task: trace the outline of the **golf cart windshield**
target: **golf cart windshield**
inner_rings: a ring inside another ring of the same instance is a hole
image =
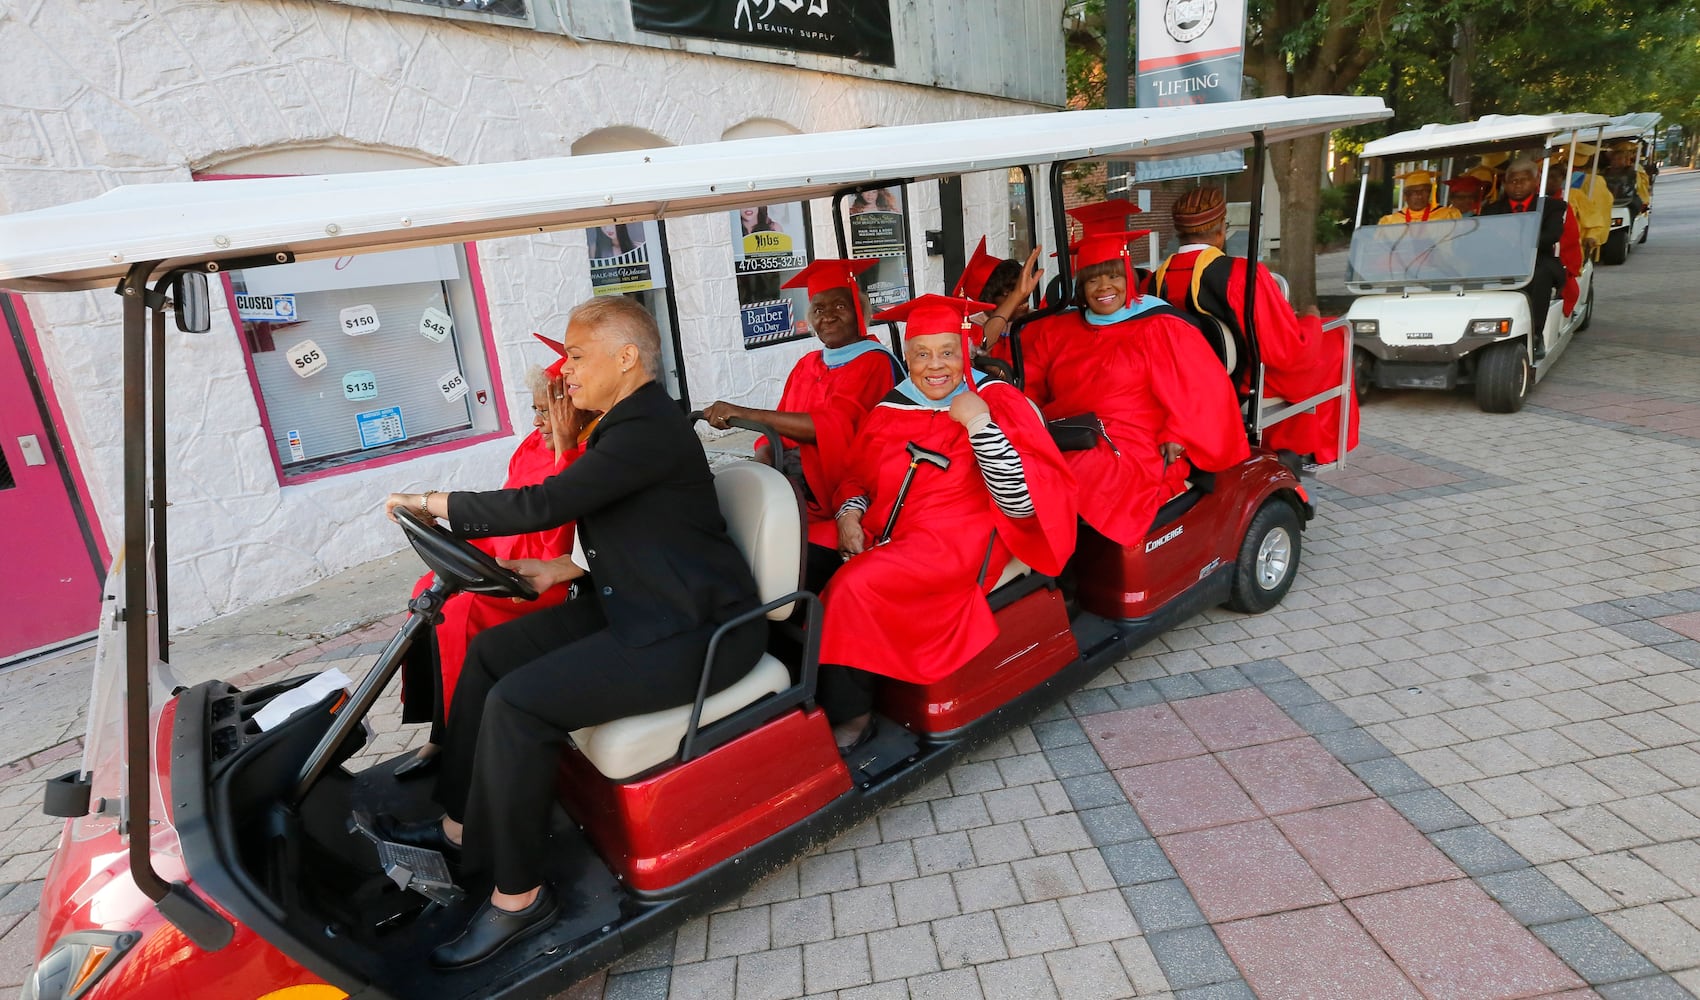
[[[1526,284],[1532,275],[1541,214],[1533,212],[1402,224],[1398,223],[1360,227],[1353,235],[1348,264],[1347,284],[1350,291],[1361,294],[1418,288],[1423,290],[1459,287],[1490,289],[1512,289]]]
[[[120,624],[124,619],[124,589],[125,561],[121,552],[107,572],[97,638],[81,770],[90,780],[90,802],[122,803],[127,795],[128,774],[125,767],[124,714],[125,701],[124,634]],[[150,611],[147,615],[149,626],[149,671],[151,704],[160,705],[168,698],[176,683],[170,669],[158,656],[157,618]],[[71,836],[78,841],[101,836],[119,825],[120,816],[117,808],[97,808],[71,822]],[[160,848],[158,833],[171,831],[164,797],[157,783],[150,801],[150,812],[156,834],[156,849]],[[157,745],[159,718],[157,714],[152,719]]]

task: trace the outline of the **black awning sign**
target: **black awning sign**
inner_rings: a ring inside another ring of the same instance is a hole
[[[889,0],[631,0],[634,26],[641,30],[672,35],[694,36],[797,51],[829,54],[890,66],[895,64]]]

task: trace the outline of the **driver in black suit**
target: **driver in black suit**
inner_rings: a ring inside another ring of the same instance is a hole
[[[693,702],[709,639],[718,625],[759,605],[753,574],[726,529],[703,448],[683,414],[658,381],[661,341],[652,317],[633,301],[611,296],[580,304],[568,319],[562,377],[575,405],[605,412],[579,460],[537,486],[486,492],[390,494],[385,511],[402,506],[444,519],[465,538],[514,534],[576,521],[583,562],[522,560],[507,564],[541,589],[576,578],[575,598],[484,632],[472,641],[451,707],[435,799],[445,810],[442,820],[414,824],[386,821],[381,828],[390,840],[457,853],[464,833],[469,865],[493,869],[495,889],[461,936],[433,951],[432,963],[449,969],[473,965],[553,921],[559,904],[544,879],[544,856],[557,755],[569,731]],[[719,691],[746,675],[765,650],[767,622],[760,616],[722,638],[709,692]]]

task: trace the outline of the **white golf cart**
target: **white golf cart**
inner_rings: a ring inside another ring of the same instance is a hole
[[[1582,129],[1582,141],[1597,142],[1601,147],[1616,140],[1631,139],[1636,141],[1633,165],[1628,171],[1601,170],[1596,161],[1596,171],[1606,182],[1613,195],[1613,204],[1610,235],[1600,249],[1599,262],[1610,265],[1626,264],[1634,246],[1646,242],[1650,230],[1651,208],[1650,200],[1642,200],[1635,181],[1642,171],[1644,155],[1655,139],[1661,116],[1656,112],[1627,114],[1614,117],[1595,136],[1595,130]],[[1567,133],[1553,137],[1555,145],[1570,143],[1574,135]],[[1610,155],[1602,147],[1595,161]]]
[[[1578,304],[1567,317],[1556,294],[1543,314],[1534,317],[1522,289],[1533,276],[1541,212],[1377,225],[1364,223],[1368,171],[1358,201],[1358,224],[1350,249],[1346,287],[1357,296],[1345,318],[1352,324],[1357,385],[1361,397],[1370,387],[1451,389],[1473,384],[1478,405],[1487,412],[1516,412],[1531,389],[1556,363],[1574,334],[1588,325],[1593,310],[1592,263],[1583,261]],[[1387,177],[1418,166],[1453,178],[1483,155],[1544,148],[1555,133],[1596,130],[1609,120],[1598,114],[1489,116],[1474,122],[1427,126],[1367,143],[1363,161],[1382,160]],[[1547,189],[1544,168],[1539,190]]]

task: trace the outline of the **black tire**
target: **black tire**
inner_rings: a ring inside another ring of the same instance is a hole
[[[1265,612],[1280,603],[1296,578],[1302,550],[1300,517],[1291,504],[1279,497],[1270,497],[1254,516],[1240,547],[1228,607],[1237,611],[1253,614]]]
[[[1645,244],[1650,234],[1650,217],[1648,217],[1646,225],[1641,235],[1636,241],[1637,244]]]
[[[1627,262],[1629,251],[1628,226],[1612,231],[1607,240],[1601,248],[1600,257],[1601,263],[1611,265],[1621,265]]]
[[[1514,413],[1522,408],[1533,382],[1533,373],[1529,365],[1526,342],[1520,339],[1493,344],[1479,352],[1475,372],[1475,395],[1479,406],[1483,411],[1493,413]]]
[[[1354,348],[1353,381],[1354,394],[1360,406],[1368,399],[1373,383],[1375,361],[1374,356],[1362,348]]]
[[[1588,294],[1584,304],[1585,311],[1583,320],[1577,328],[1576,333],[1586,331],[1591,325],[1594,317],[1595,295],[1595,283],[1590,281]]]

